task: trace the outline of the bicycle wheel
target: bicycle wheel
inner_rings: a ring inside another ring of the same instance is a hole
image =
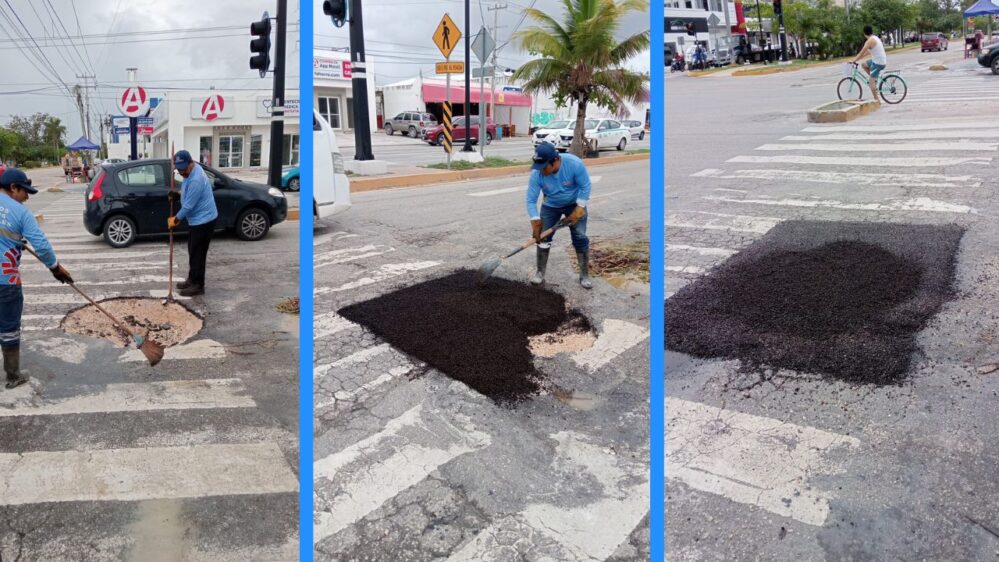
[[[889,104],[895,104],[899,103],[906,97],[907,91],[907,86],[903,79],[897,75],[887,75],[884,79],[879,87],[879,92],[883,100]]]
[[[837,93],[840,100],[861,100],[863,96],[863,89],[861,83],[854,78],[842,78],[837,85]]]

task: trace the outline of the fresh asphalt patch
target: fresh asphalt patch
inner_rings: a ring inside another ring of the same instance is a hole
[[[827,376],[858,383],[897,384],[904,380],[917,347],[916,335],[946,301],[954,297],[955,261],[964,229],[953,224],[944,226],[879,223],[788,221],[778,225],[753,244],[736,254],[710,273],[680,290],[665,303],[665,348],[702,358],[740,359],[748,369],[781,368]]]
[[[512,404],[526,399],[545,388],[544,374],[534,367],[529,341],[532,336],[554,333],[567,324],[578,330],[590,330],[589,322],[579,314],[567,309],[565,299],[553,291],[523,283],[494,277],[480,284],[477,271],[459,270],[452,274],[398,290],[339,310],[339,315],[366,328],[393,346],[499,403]]]

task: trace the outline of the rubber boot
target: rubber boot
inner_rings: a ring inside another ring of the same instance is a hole
[[[176,284],[176,288],[179,290],[183,290],[191,286],[192,283],[189,277],[184,280],[177,283]]]
[[[550,248],[546,249],[538,247],[537,252],[537,269],[536,273],[530,282],[534,285],[540,285],[544,283],[544,278],[545,276],[547,263],[550,251]]]
[[[588,251],[580,252],[577,251],[577,258],[580,270],[579,282],[582,287],[586,289],[592,289],[593,285],[588,272],[588,263],[589,253]]]
[[[19,347],[5,348],[2,351],[3,356],[4,370],[6,374],[6,388],[11,389],[27,382],[29,378],[20,373],[20,360]]]

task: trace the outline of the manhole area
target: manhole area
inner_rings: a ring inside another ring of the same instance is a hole
[[[452,274],[408,287],[342,309],[337,313],[351,321],[362,325],[391,345],[499,403],[512,404],[526,399],[542,390],[545,385],[544,375],[534,367],[530,338],[542,335],[539,345],[556,354],[580,343],[565,341],[573,335],[592,332],[589,321],[580,314],[567,310],[563,296],[544,288],[494,277],[480,285],[476,271],[460,270]]]
[[[181,304],[175,301],[164,304],[163,299],[122,297],[98,301],[101,307],[128,327],[131,333],[124,332],[94,306],[88,305],[76,309],[67,314],[62,323],[63,330],[68,333],[106,339],[121,347],[134,345],[131,332],[147,337],[165,347],[173,346],[185,342],[198,333],[203,328],[203,319]]]
[[[887,384],[899,383],[908,371],[913,353],[917,350],[915,335],[951,295],[955,256],[964,230],[954,227],[792,221],[781,226],[712,272],[674,295],[665,305],[666,348],[704,358],[737,358],[750,368],[783,368],[835,377],[853,382]]]

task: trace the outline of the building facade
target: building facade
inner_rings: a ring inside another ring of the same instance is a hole
[[[335,131],[347,131],[354,129],[354,115],[351,60],[349,52],[326,50],[315,50],[313,60],[314,96],[314,107]],[[366,57],[365,61],[367,81],[369,122],[371,130],[378,130],[377,118],[375,88],[375,62]]]
[[[699,43],[710,50],[731,50],[746,33],[746,27],[742,1],[734,2],[730,0],[666,0],[664,8],[665,21],[664,26],[665,55],[667,60],[671,60],[676,53],[683,52]],[[694,36],[688,33],[689,24],[693,24]]]

